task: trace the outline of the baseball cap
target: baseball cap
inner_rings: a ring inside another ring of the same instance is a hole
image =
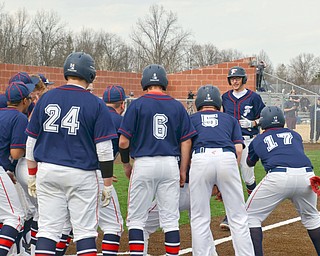
[[[123,88],[119,85],[111,85],[113,86],[108,86],[104,92],[103,97],[104,102],[109,103],[113,102],[124,101],[127,97]]]
[[[24,83],[24,84],[29,90],[31,93],[34,89],[36,84],[38,84],[34,82],[36,81],[32,81],[31,77],[25,72],[20,72],[11,77],[10,81],[9,79],[9,84],[11,84],[13,82],[20,81]]]
[[[40,78],[43,82],[45,85],[50,85],[54,84],[54,82],[50,82],[44,75],[45,74],[38,74]]]
[[[0,94],[0,108],[4,108],[7,107],[7,99],[5,94]]]
[[[24,98],[27,98],[31,92],[27,86],[21,81],[17,81],[10,83],[6,90],[6,93],[5,93],[7,101],[12,102],[16,102],[20,101]]]

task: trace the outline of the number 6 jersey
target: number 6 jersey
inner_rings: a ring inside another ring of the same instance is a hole
[[[98,161],[95,144],[103,141],[110,140],[117,137],[117,135],[108,109],[102,100],[82,87],[75,85],[65,85],[49,91],[42,96],[37,103],[32,114],[31,119],[26,130],[27,135],[37,139],[34,150],[34,157],[37,162],[43,162],[72,167],[87,170],[93,170],[98,169]]]
[[[180,143],[192,137],[196,134],[196,131],[192,124],[189,116],[181,103],[170,96],[162,93],[152,92],[153,93],[148,93],[133,101],[128,108],[121,124],[118,132],[122,134],[130,140],[130,153],[132,158],[146,156],[180,156]],[[149,115],[152,110],[153,115]]]

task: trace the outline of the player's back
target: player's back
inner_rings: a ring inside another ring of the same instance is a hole
[[[242,139],[241,130],[237,120],[233,117],[225,113],[218,111],[207,110],[205,111],[200,111],[196,113],[191,116],[191,120],[198,133],[193,139],[193,150],[197,149],[201,147],[210,148],[228,148],[235,153],[234,143],[242,143]]]
[[[0,108],[0,132],[1,130],[0,137],[0,163],[5,169],[10,170],[14,170],[16,162],[10,160],[10,148],[18,148],[25,147],[26,137],[24,131],[27,126],[28,121],[26,115],[13,108]]]
[[[179,146],[184,136],[188,136],[189,132],[195,132],[188,115],[185,109],[181,103],[168,95],[162,94],[145,94],[145,95],[132,102],[127,110],[119,132],[128,134],[134,138],[131,141],[132,157],[147,156],[154,156],[158,155],[167,156],[180,156],[180,151]]]
[[[40,162],[44,162],[91,170],[97,168],[97,158],[95,144],[96,143],[107,138],[111,139],[117,136],[108,109],[102,100],[81,87],[73,85],[65,85],[49,91],[42,96],[35,107],[27,132],[29,136],[33,136],[37,138],[34,154],[36,161]]]
[[[289,167],[293,168],[306,167],[310,167],[312,166],[309,158],[305,155],[303,146],[302,141],[301,135],[294,131],[290,129],[286,128],[271,128],[260,134],[253,140],[252,145],[256,154],[258,155],[265,169],[268,170],[277,167]]]

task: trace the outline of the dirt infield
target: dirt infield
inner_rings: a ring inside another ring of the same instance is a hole
[[[264,232],[264,250],[265,256],[310,256],[317,255],[310,240],[306,230],[305,230],[300,221],[291,224],[272,229]],[[267,219],[262,225],[265,226],[287,220],[298,216],[291,202],[287,200],[277,207],[277,208]],[[164,237],[163,233],[159,231],[151,235],[149,242],[149,249],[148,253],[152,255],[165,255],[164,244]],[[191,248],[191,238],[190,225],[187,224],[180,227],[181,241],[181,249]],[[219,228],[219,224],[222,218],[212,218],[211,229],[213,232],[215,240],[230,236],[230,232],[226,231],[221,231]],[[227,256],[234,255],[234,251],[232,246],[232,242],[228,241],[217,246],[217,251],[220,256]],[[128,245],[128,233],[124,232],[121,238],[120,252],[126,252],[129,250]],[[72,244],[68,250],[67,254],[76,254],[74,244]],[[98,243],[100,249],[101,240],[101,236],[99,236]],[[192,253],[187,253],[186,255],[192,255]],[[320,205],[318,202],[318,208]]]
[[[310,256],[317,255],[306,230],[299,221],[290,224],[264,231],[264,252],[266,256]],[[267,219],[262,226],[266,226],[290,219],[298,217],[298,215],[292,203],[288,200],[286,200],[276,208],[276,209]],[[164,237],[163,232],[159,231],[151,235],[149,242],[149,249],[148,253],[151,255],[165,255],[164,244]],[[181,249],[191,248],[191,236],[190,225],[188,224],[180,226],[181,244]],[[218,218],[212,218],[211,228],[215,240],[230,236],[230,232],[220,230],[219,225],[222,217]],[[220,256],[227,256],[234,255],[234,251],[232,246],[232,242],[228,241],[217,245],[217,251]],[[124,232],[121,238],[120,248],[120,252],[125,252],[129,251],[128,242],[128,233]],[[320,150],[320,143],[309,144],[311,143],[305,143],[304,146],[305,150]],[[76,254],[75,247],[72,243],[66,254]],[[102,237],[100,233],[98,240],[98,248],[101,248],[101,243]],[[320,206],[320,204],[318,200],[318,210]],[[192,255],[192,253],[187,253],[186,255]]]
[[[314,249],[311,241],[306,231],[300,221],[291,224],[272,229],[264,232],[264,251],[266,256],[308,256],[317,255]],[[291,202],[287,200],[277,207],[275,211],[271,214],[263,224],[265,226],[294,218],[298,216]],[[149,242],[149,249],[148,253],[152,255],[165,255],[164,244],[164,237],[163,232],[159,231],[151,235]],[[187,224],[180,227],[181,241],[181,249],[191,248],[191,238],[190,225]],[[226,231],[221,231],[219,228],[219,224],[222,218],[212,218],[211,229],[214,235],[214,239],[216,240],[221,238],[230,236],[230,232]],[[231,241],[222,243],[217,246],[217,251],[220,256],[227,256],[234,255],[234,252]],[[128,233],[124,232],[121,238],[120,252],[126,252],[129,250],[128,245]],[[76,254],[74,244],[72,244],[68,250],[67,254]],[[98,248],[101,248],[101,234],[98,239]],[[192,253],[187,253],[186,255],[192,255]],[[318,202],[318,209],[320,205]]]

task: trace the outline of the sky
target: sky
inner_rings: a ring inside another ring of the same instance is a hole
[[[83,28],[91,28],[97,31],[103,30],[117,35],[126,41],[139,18],[143,20],[149,13],[150,6],[154,4],[162,5],[164,9],[177,14],[178,24],[186,31],[191,31],[192,39],[199,44],[211,43],[220,50],[227,49],[235,49],[247,56],[258,55],[262,49],[268,56],[274,67],[280,64],[289,64],[291,59],[302,53],[309,53],[320,58],[320,0],[314,0],[209,0],[98,0],[3,0],[0,3],[4,3],[4,12],[14,13],[24,7],[29,15],[34,16],[37,11],[55,11],[66,27],[78,33]]]

